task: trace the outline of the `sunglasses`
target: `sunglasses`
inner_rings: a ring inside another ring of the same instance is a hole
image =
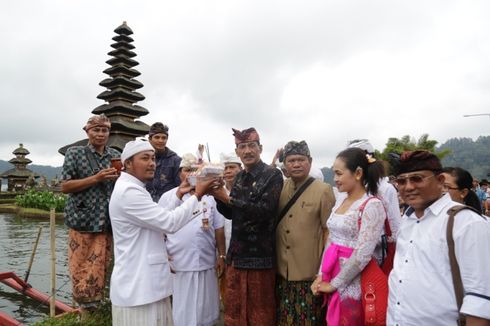
[[[237,145],[237,149],[242,150],[246,149],[247,147],[253,150],[259,147],[259,144],[256,142],[248,142],[246,143],[241,143]]]
[[[425,180],[431,177],[432,177],[436,176],[433,174],[428,176],[418,175],[416,174],[414,175],[399,177],[396,178],[395,181],[398,186],[404,186],[406,185],[409,180],[411,184],[418,185],[422,184]]]

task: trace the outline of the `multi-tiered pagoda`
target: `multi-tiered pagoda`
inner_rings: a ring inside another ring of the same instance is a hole
[[[108,145],[121,151],[127,142],[148,133],[149,126],[143,122],[136,119],[149,113],[147,109],[135,104],[136,103],[145,99],[143,95],[135,91],[144,85],[135,79],[141,73],[133,68],[139,64],[134,58],[137,55],[132,51],[135,47],[131,44],[134,40],[129,35],[134,34],[124,21],[121,26],[117,27],[114,31],[118,35],[112,38],[116,43],[111,44],[111,47],[115,49],[108,53],[112,58],[105,62],[111,66],[103,72],[109,76],[98,84],[108,89],[97,96],[97,98],[104,100],[104,104],[96,108],[91,112],[94,114],[100,114],[104,113],[111,121],[112,125]],[[88,138],[63,147],[58,151],[63,155],[69,147],[77,145],[87,145]]]
[[[28,163],[29,164],[33,162],[25,156],[31,153],[25,148],[24,148],[22,142],[17,149],[15,149],[12,153],[16,156],[8,162],[15,166],[14,167],[0,175],[1,179],[7,179],[7,191],[22,191],[25,189],[27,180],[30,178],[33,180],[40,177],[40,175],[35,173],[27,168]]]

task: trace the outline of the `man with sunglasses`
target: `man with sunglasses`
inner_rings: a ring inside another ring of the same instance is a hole
[[[225,298],[226,305],[225,314],[225,324],[230,326],[237,325],[252,325],[271,326],[275,325],[275,254],[274,245],[275,239],[274,232],[279,199],[283,183],[282,175],[280,171],[264,163],[261,159],[262,147],[257,131],[253,128],[240,131],[233,128],[236,147],[235,151],[245,167],[237,175],[229,196],[224,187],[214,190],[213,195],[217,200],[217,208],[225,217],[232,220],[232,233],[230,245],[226,259],[227,264]]]
[[[440,161],[434,154],[426,151],[404,152],[400,159],[396,181],[401,197],[409,206],[403,217],[398,236],[394,266],[389,278],[389,296],[387,325],[456,325],[459,319],[459,313],[466,315],[466,325],[488,325],[490,318],[490,280],[487,275],[490,268],[490,257],[488,253],[490,246],[490,222],[470,210],[463,210],[455,216],[453,232],[456,258],[460,271],[465,294],[459,312],[456,298],[449,259],[446,231],[449,209],[458,204],[450,199],[449,194],[443,193],[444,178]]]

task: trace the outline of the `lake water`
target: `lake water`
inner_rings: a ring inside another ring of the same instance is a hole
[[[50,293],[51,285],[50,229],[49,224],[49,219],[40,219],[21,218],[13,214],[0,213],[0,272],[14,271],[20,278],[24,278],[37,234],[39,226],[43,227],[36,254],[28,281],[33,287],[47,294]],[[29,324],[39,321],[49,314],[49,309],[36,301],[20,294],[4,284],[0,282],[0,310],[8,314],[22,323]],[[67,244],[68,230],[61,221],[56,221],[56,276],[57,299],[71,306],[71,283],[68,276],[67,257]]]

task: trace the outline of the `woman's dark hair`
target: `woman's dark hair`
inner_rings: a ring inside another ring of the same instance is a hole
[[[361,168],[363,173],[362,178],[362,182],[366,188],[369,193],[373,195],[377,195],[378,191],[378,182],[385,174],[384,166],[382,162],[375,159],[363,150],[359,148],[349,148],[344,150],[336,156],[341,159],[345,162],[346,167],[354,174],[357,168]],[[368,156],[370,157],[368,160]]]
[[[481,215],[482,211],[482,208],[479,200],[477,194],[472,190],[473,184],[472,186],[473,179],[472,175],[466,170],[459,167],[445,167],[442,171],[449,174],[455,178],[456,184],[459,190],[467,189],[468,193],[463,200],[463,203],[468,206],[475,208]]]

